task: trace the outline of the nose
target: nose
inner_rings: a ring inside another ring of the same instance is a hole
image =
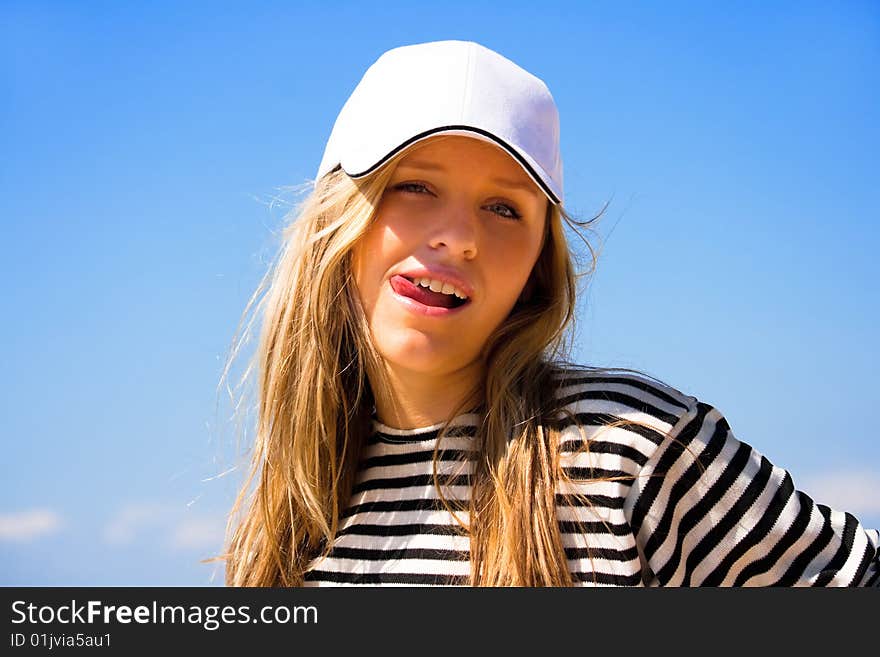
[[[473,210],[464,203],[450,203],[437,219],[437,224],[431,235],[430,244],[433,249],[446,248],[454,256],[472,260],[477,254],[477,224],[478,218]]]

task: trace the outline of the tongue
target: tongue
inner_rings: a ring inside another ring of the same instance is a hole
[[[454,295],[446,295],[414,284],[404,277],[400,276],[395,276],[392,280],[392,284],[394,288],[398,293],[411,298],[425,305],[439,307],[452,308],[454,301]]]
[[[426,305],[450,308],[453,306],[453,296],[435,292],[417,285],[417,289],[415,299]]]

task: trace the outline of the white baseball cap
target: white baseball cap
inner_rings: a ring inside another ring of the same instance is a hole
[[[467,41],[447,40],[398,47],[384,53],[366,72],[340,111],[328,140],[315,182],[339,165],[352,179],[368,175],[403,149],[437,134],[457,134],[481,139],[501,147],[514,158],[554,204],[561,204],[563,199],[563,169],[559,145],[559,118],[554,99],[543,81],[503,56],[477,43]]]

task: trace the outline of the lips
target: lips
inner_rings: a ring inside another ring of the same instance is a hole
[[[446,265],[432,264],[417,266],[411,269],[399,271],[396,273],[412,282],[422,278],[432,279],[452,284],[464,297],[473,298],[475,291],[468,277],[462,272],[455,268]]]
[[[401,275],[394,275],[389,282],[394,297],[410,312],[423,317],[438,318],[455,316],[466,309],[470,303],[470,299],[463,302],[453,296],[447,295],[441,295],[416,285],[405,277]]]
[[[398,275],[391,278],[391,286],[398,294],[412,299],[426,306],[446,308],[451,309],[463,305],[463,303],[453,295],[449,295],[435,292],[415,284],[403,276]]]

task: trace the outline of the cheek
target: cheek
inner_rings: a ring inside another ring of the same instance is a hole
[[[350,257],[350,270],[351,276],[358,289],[361,289],[363,282],[363,253],[364,243],[362,238],[352,249]]]
[[[359,292],[362,303],[370,310],[373,305],[389,269],[400,259],[401,241],[392,228],[386,221],[378,219],[367,230],[352,251],[351,271]]]
[[[496,287],[506,299],[514,299],[518,298],[528,280],[540,254],[541,245],[538,237],[529,234],[518,239],[496,240],[496,247],[487,254],[491,259],[491,279]]]
[[[381,277],[391,267],[417,249],[420,237],[416,223],[397,213],[389,213],[379,217],[362,238],[359,251],[361,255],[361,268],[365,274],[368,272]]]
[[[379,213],[372,228],[374,247],[379,248],[389,254],[396,254],[399,249],[414,247],[417,242],[423,238],[421,231],[426,224],[425,220],[421,219],[411,211],[407,212],[402,208],[392,203],[388,203],[385,209]]]
[[[375,251],[374,239],[369,230],[352,250],[351,263],[351,274],[356,286],[356,290],[362,303],[366,307],[371,306],[374,294],[371,288],[371,282],[372,278],[371,271],[373,259],[371,255]]]

